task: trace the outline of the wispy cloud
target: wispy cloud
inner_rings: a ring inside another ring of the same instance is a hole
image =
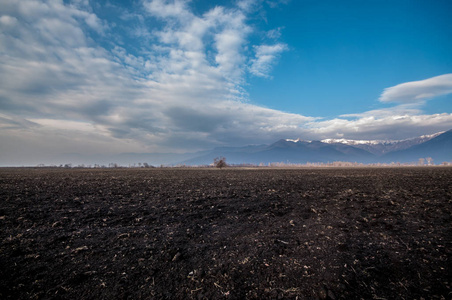
[[[415,103],[419,103],[439,96],[452,93],[452,74],[446,74],[422,80],[403,83],[392,87],[386,88],[379,98],[381,102]]]
[[[267,32],[266,35],[269,39],[279,39],[281,37],[282,33],[283,27],[277,27],[279,28],[272,29]]]
[[[263,45],[255,46],[255,58],[251,62],[250,71],[253,75],[261,77],[269,77],[271,69],[276,62],[276,60],[282,52],[287,50],[287,45],[280,43],[273,45]]]

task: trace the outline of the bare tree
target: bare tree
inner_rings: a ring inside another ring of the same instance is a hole
[[[214,159],[214,163],[213,163],[215,167],[220,168],[220,169],[227,166],[226,162],[226,158],[224,157],[218,157]]]

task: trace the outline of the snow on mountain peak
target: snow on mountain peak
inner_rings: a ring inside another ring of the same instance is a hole
[[[323,139],[325,140],[321,140],[321,142],[331,144],[338,143],[350,145],[365,145],[388,144],[396,142],[398,141],[393,140],[359,140],[341,139]]]
[[[303,140],[299,138],[297,139],[285,139],[285,141],[290,142],[298,143],[299,142],[306,142],[310,143],[312,141],[304,140]]]
[[[350,145],[376,145],[381,144],[386,145],[398,143],[402,142],[415,141],[413,140],[425,141],[429,140],[445,132],[443,131],[444,132],[439,132],[434,134],[428,135],[423,135],[415,138],[411,138],[400,140],[362,140],[340,139],[327,139],[321,140],[321,142],[331,144],[338,143]]]

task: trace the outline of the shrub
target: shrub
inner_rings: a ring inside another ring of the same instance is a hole
[[[214,159],[214,163],[213,163],[216,168],[220,168],[220,169],[227,166],[226,162],[226,158],[224,157],[218,157]]]

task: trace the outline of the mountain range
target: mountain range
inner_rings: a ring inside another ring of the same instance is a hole
[[[338,161],[364,163],[389,163],[393,162],[406,163],[416,163],[421,158],[431,158],[435,164],[452,161],[452,130],[449,131],[402,140],[363,140],[329,139],[317,141],[309,141],[298,139],[282,139],[269,145],[252,145],[241,147],[221,147],[210,150],[183,154],[169,153],[127,153],[111,156],[95,156],[87,157],[76,154],[69,154],[64,157],[65,161],[75,164],[84,163],[90,163],[107,164],[113,162],[122,165],[132,164],[140,162],[152,165],[210,165],[216,157],[225,157],[228,164],[265,164],[282,162],[292,164],[319,163],[325,163]]]
[[[364,163],[385,163],[398,162],[403,163],[416,162],[421,158],[431,157],[434,163],[448,162],[452,160],[452,130],[405,140],[377,141],[373,140],[363,141],[340,139],[329,139],[318,141],[310,141],[287,139],[282,139],[270,145],[262,145],[232,148],[233,147],[218,148],[181,162],[190,165],[210,164],[215,156],[224,156],[229,164],[254,164],[278,162],[300,164],[317,162],[322,163],[341,161]]]

